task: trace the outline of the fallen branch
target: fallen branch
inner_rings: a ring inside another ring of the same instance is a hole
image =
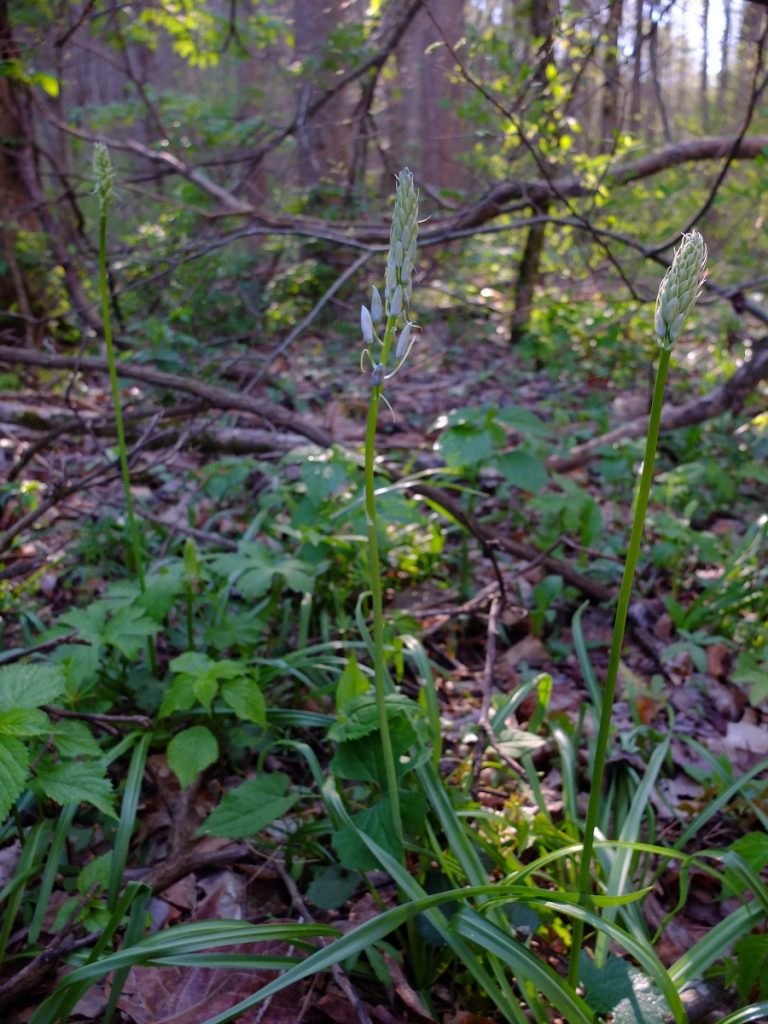
[[[605,602],[612,600],[613,594],[610,589],[576,570],[569,563],[542,553],[533,545],[505,537],[491,536],[479,522],[467,513],[443,490],[415,481],[405,481],[394,467],[385,465],[380,470],[392,480],[402,480],[406,489],[443,508],[478,540],[486,557],[490,559],[500,580],[494,553],[500,550],[525,561],[540,561],[552,572],[559,575],[594,601]],[[206,401],[213,407],[224,410],[235,410],[254,415],[269,423],[274,423],[323,447],[331,447],[336,443],[330,434],[283,408],[242,394],[128,362],[121,362],[118,375],[154,385],[191,394]],[[106,360],[92,357],[72,357],[23,348],[0,346],[0,363],[33,365],[48,368],[106,373]],[[9,538],[0,536],[0,551],[3,539],[7,545]],[[19,533],[18,523],[13,531],[13,537]]]
[[[662,414],[661,431],[668,431],[697,424],[727,411],[738,413],[750,392],[768,376],[768,336],[755,342],[751,359],[743,364],[725,383],[716,387],[708,393],[679,406],[666,406]],[[577,468],[585,464],[602,449],[616,445],[619,441],[645,435],[647,428],[647,415],[636,418],[602,435],[574,447],[566,456],[550,456],[546,466],[551,470],[561,472]]]

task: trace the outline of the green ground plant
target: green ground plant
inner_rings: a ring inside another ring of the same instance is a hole
[[[642,723],[618,737],[611,726],[625,624],[652,479],[662,396],[672,348],[699,288],[705,251],[699,235],[687,235],[660,290],[656,327],[661,358],[605,682],[592,667],[579,611],[572,623],[573,648],[590,698],[576,720],[553,710],[553,677],[530,674],[513,693],[493,696],[487,732],[476,738],[481,757],[445,740],[435,667],[406,617],[385,613],[384,584],[431,575],[445,550],[437,509],[418,511],[379,470],[375,438],[386,386],[407,360],[416,333],[409,314],[417,228],[417,194],[409,171],[398,176],[384,298],[376,289],[361,316],[368,403],[361,488],[359,459],[341,451],[292,455],[279,465],[229,458],[207,466],[194,480],[201,516],[183,541],[147,530],[146,545],[157,544],[154,561],[134,546],[128,578],[112,578],[95,599],[64,613],[38,641],[60,641],[54,652],[0,668],[0,789],[4,841],[20,843],[19,860],[1,895],[0,953],[5,955],[17,921],[29,930],[23,959],[41,954],[45,909],[57,885],[66,895],[53,927],[58,935],[76,920],[92,942],[67,954],[69,968],[32,1014],[33,1024],[65,1023],[88,988],[103,981],[109,990],[105,1021],[113,1017],[128,970],[138,965],[270,969],[279,974],[244,1001],[210,1017],[207,1024],[232,1022],[292,983],[341,965],[363,984],[393,984],[383,952],[402,958],[424,1007],[437,1015],[436,986],[449,984],[468,1009],[518,1024],[548,1024],[554,1017],[581,1024],[612,1015],[613,1024],[685,1024],[682,992],[694,982],[720,971],[743,1004],[723,1024],[745,1024],[768,1012],[758,974],[765,957],[768,844],[745,837],[722,850],[704,841],[712,818],[733,809],[765,826],[763,762],[742,778],[701,750],[711,784],[708,802],[694,809],[672,842],[661,832],[652,799],[671,758],[672,710],[666,730]],[[181,787],[188,791],[213,768],[229,782],[198,833],[239,840],[281,860],[317,910],[340,908],[357,891],[370,891],[380,913],[345,932],[325,924],[227,921],[189,922],[147,934],[148,886],[123,880],[136,831],[142,781],[149,751],[164,751]],[[441,422],[438,446],[450,476],[479,496],[490,474],[502,492],[533,494],[541,538],[573,532],[584,545],[600,539],[599,509],[589,489],[549,475],[544,464],[551,442],[545,421],[513,405],[457,410]],[[731,904],[717,928],[665,968],[642,904],[663,871],[672,865],[680,878],[680,910],[696,873],[705,873]],[[740,581],[762,579],[763,521],[735,546],[720,590],[705,588],[697,600],[670,610],[681,629],[741,622]],[[563,580],[550,574],[532,589],[535,631],[545,638]],[[561,779],[562,810],[555,810],[533,755],[550,747]],[[234,504],[238,507],[238,537],[207,551],[201,539]],[[83,712],[130,719],[122,738],[69,716]],[[504,797],[497,808],[477,798],[478,768]],[[230,946],[279,940],[289,952],[244,955]],[[688,537],[657,519],[656,533],[677,547]],[[90,860],[86,837],[97,828],[107,852]],[[161,654],[158,672],[150,671],[144,653],[150,641]],[[759,598],[745,606],[756,622],[765,610]],[[98,537],[84,539],[97,570]],[[375,872],[384,871],[394,886],[377,889]],[[580,801],[587,775],[590,794],[585,816]],[[510,723],[528,705],[526,728]],[[125,503],[132,499],[124,456]],[[113,398],[119,423],[119,398],[113,373]]]

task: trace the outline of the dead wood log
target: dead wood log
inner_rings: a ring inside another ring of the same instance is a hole
[[[768,335],[754,343],[751,359],[740,367],[729,380],[705,394],[679,406],[668,406],[664,408],[661,421],[661,431],[668,431],[700,423],[727,411],[738,413],[750,392],[768,376]],[[621,440],[643,436],[647,432],[648,417],[643,415],[573,448],[565,455],[551,456],[547,461],[547,468],[559,472],[571,470],[584,465],[601,450],[615,445]]]

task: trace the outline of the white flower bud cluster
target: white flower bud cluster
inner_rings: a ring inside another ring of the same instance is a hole
[[[397,316],[409,307],[412,285],[412,273],[415,259],[418,228],[418,193],[415,188],[412,173],[406,167],[397,177],[397,188],[390,237],[390,248],[386,272],[385,303],[388,314]]]
[[[699,297],[706,273],[707,248],[700,233],[694,230],[683,235],[681,243],[674,255],[672,263],[660,285],[656,303],[655,318],[655,329],[659,345],[669,351],[680,334],[687,318]]]
[[[98,196],[101,213],[105,214],[113,198],[115,174],[107,147],[102,143],[96,143],[93,152],[93,172],[95,184],[95,192]]]
[[[364,305],[361,309],[361,328],[365,348],[360,359],[363,369],[367,360],[372,370],[372,387],[381,388],[385,380],[391,378],[406,360],[415,339],[412,330],[414,325],[408,320],[418,229],[418,193],[414,185],[412,173],[406,167],[398,176],[385,281],[384,300],[376,286],[372,288],[370,309]],[[389,340],[382,341],[376,329],[386,317],[385,338],[394,342],[394,363],[391,370],[386,369],[391,345]],[[374,341],[383,348],[381,362],[373,357]],[[402,324],[398,337],[396,329]]]

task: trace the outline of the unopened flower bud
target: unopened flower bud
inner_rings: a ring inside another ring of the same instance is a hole
[[[103,143],[96,143],[93,152],[93,172],[95,184],[95,192],[98,196],[101,213],[106,213],[113,195],[115,175],[108,149]]]
[[[396,348],[396,362],[399,363],[405,358],[409,350],[410,344],[412,324],[407,321],[399,336]]]
[[[707,248],[700,233],[694,230],[683,235],[683,240],[674,255],[672,264],[662,280],[657,297],[655,315],[655,329],[659,345],[663,348],[670,349],[680,334],[687,318],[699,297],[706,273]]]
[[[364,304],[361,308],[361,328],[365,344],[369,346],[372,345],[374,337],[374,330],[372,317],[371,313]]]
[[[392,316],[397,316],[401,313],[403,305],[403,289],[401,285],[398,285],[395,289],[390,300],[389,309],[389,314]]]
[[[374,323],[379,323],[382,319],[383,313],[383,309],[381,296],[377,287],[373,285],[372,289],[371,302],[371,315]]]

